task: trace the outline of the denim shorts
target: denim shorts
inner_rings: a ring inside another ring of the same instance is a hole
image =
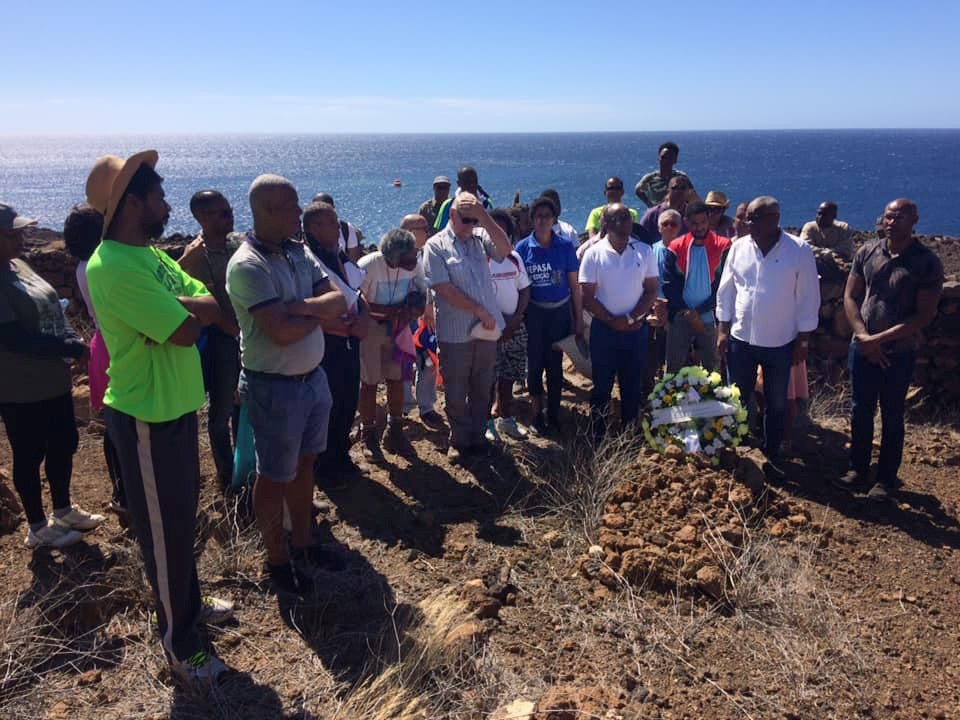
[[[245,371],[241,372],[238,387],[242,403],[246,406],[251,427],[253,431],[257,473],[272,481],[283,483],[291,481],[295,478],[300,456],[322,453],[326,450],[329,419],[332,401],[325,372],[319,367],[304,378],[286,378]]]

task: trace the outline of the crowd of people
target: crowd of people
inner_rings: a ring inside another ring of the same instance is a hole
[[[274,590],[296,596],[309,595],[321,570],[338,568],[342,561],[313,539],[313,487],[363,471],[357,461],[384,463],[388,454],[415,455],[406,430],[415,417],[430,431],[448,431],[448,461],[461,464],[530,435],[559,435],[564,361],[557,344],[569,338],[591,361],[590,418],[595,443],[607,434],[613,386],[619,384],[619,426],[632,427],[658,374],[693,364],[725,372],[745,400],[762,387],[764,471],[773,482],[785,478],[780,452],[789,427],[790,401],[804,396],[809,335],[818,326],[819,285],[812,243],[853,259],[843,304],[854,332],[849,357],[853,398],[851,468],[836,484],[881,499],[896,490],[904,437],[904,404],[920,332],[935,316],[944,276],[941,263],[912,233],[919,217],[915,203],[900,198],[885,205],[880,236],[856,250],[833,202],[824,202],[798,238],[781,229],[779,202],[765,195],[739,205],[731,218],[725,193],[711,189],[701,201],[689,176],[675,168],[680,148],[668,141],[658,151],[659,165],[635,186],[643,214],[625,204],[623,180],[610,176],[603,187],[605,202],[589,212],[582,235],[562,219],[559,193],[549,188],[528,204],[497,208],[481,186],[475,167],[460,167],[454,191],[447,176],[436,177],[432,196],[364,253],[360,230],[339,217],[331,195],[319,192],[303,209],[295,186],[281,175],[261,174],[248,188],[253,229],[237,236],[229,199],[215,189],[198,191],[189,204],[201,231],[177,261],[153,246],[170,218],[156,151],[97,159],[88,176],[85,203],[73,208],[64,225],[65,244],[78,259],[77,284],[96,331],[88,343],[73,331],[55,290],[20,258],[24,229],[36,223],[0,203],[0,411],[13,454],[13,480],[28,519],[27,547],[66,548],[105,519],[71,502],[70,481],[78,437],[71,394],[71,364],[86,364],[93,409],[104,411],[104,457],[112,483],[110,506],[128,522],[137,538],[156,601],[158,630],[175,674],[188,681],[217,679],[227,668],[202,644],[197,627],[231,618],[231,602],[201,595],[193,550],[200,472],[197,411],[207,403],[207,431],[218,482],[226,492],[235,481],[235,441],[241,425],[252,429],[256,471],[251,500]],[[869,480],[875,409],[880,403],[882,436],[877,476]],[[515,413],[515,385],[528,391],[532,413],[522,421]],[[52,514],[47,516],[41,496],[41,464],[50,489]],[[380,388],[385,387],[386,424],[377,423]],[[445,418],[437,410],[441,382]]]

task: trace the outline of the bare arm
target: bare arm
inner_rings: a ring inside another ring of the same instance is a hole
[[[581,283],[582,299],[582,305],[596,319],[617,331],[625,331],[629,326],[626,318],[612,315],[597,299],[595,294],[597,287],[596,283]]]
[[[222,312],[214,297],[211,294],[197,297],[179,297],[178,300],[189,313],[197,318],[203,326],[217,324],[222,321]]]
[[[494,221],[486,210],[482,205],[479,205],[480,211],[478,214],[480,222],[480,226],[486,231],[492,242],[497,255],[495,259],[500,260],[508,256],[512,252],[513,248],[503,229]]]
[[[648,313],[653,306],[657,299],[659,291],[659,282],[658,277],[648,277],[644,279],[643,288],[643,292],[637,304],[631,312],[630,315],[634,318],[641,321]],[[637,326],[642,328],[642,322]]]
[[[583,300],[577,271],[567,272],[569,289],[571,293],[574,333],[579,336],[583,334],[584,330],[583,313]]]
[[[345,314],[348,310],[346,300],[342,293],[331,284],[330,280],[326,279],[316,287],[313,297],[307,298],[302,301],[294,302],[287,305],[287,311],[294,315],[314,317],[320,320],[333,320]]]
[[[265,333],[275,344],[283,346],[289,345],[302,339],[318,328],[320,324],[320,318],[315,315],[303,315],[291,313],[287,307],[281,302],[275,302],[253,311],[252,315],[254,319],[263,329]]]

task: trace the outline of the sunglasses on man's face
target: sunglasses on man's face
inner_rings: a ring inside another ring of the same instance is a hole
[[[623,190],[623,186],[607,186],[605,189],[606,192],[617,191],[621,191]]]
[[[467,225],[475,225],[479,223],[479,221],[477,218],[467,217],[461,217],[460,222]]]

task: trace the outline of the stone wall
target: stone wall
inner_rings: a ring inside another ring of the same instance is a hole
[[[924,238],[924,242],[938,252],[945,265],[947,278],[937,318],[928,329],[918,359],[914,382],[928,392],[937,394],[951,402],[960,403],[960,374],[956,371],[960,362],[960,283],[957,276],[958,253],[960,249],[960,241],[950,238]],[[815,249],[821,281],[820,324],[812,339],[810,366],[812,372],[821,373],[834,383],[841,382],[846,372],[846,360],[851,332],[843,308],[843,294],[850,264],[829,250]],[[49,231],[35,231],[28,240],[24,257],[31,266],[56,288],[61,297],[71,299],[71,315],[78,320],[78,331],[86,328],[86,313],[75,282],[76,261],[67,252],[59,234]],[[159,246],[177,259],[185,244],[193,238],[176,235],[166,238]]]
[[[947,399],[960,403],[960,375],[957,371],[960,351],[960,283],[955,272],[951,274],[948,266],[948,273],[936,320],[925,330],[925,340],[921,345],[914,377],[914,384],[928,390],[946,394]],[[831,251],[814,248],[821,281],[820,324],[811,341],[811,364],[821,370],[835,383],[845,374],[848,349],[852,331],[843,307],[843,295],[850,264]]]

